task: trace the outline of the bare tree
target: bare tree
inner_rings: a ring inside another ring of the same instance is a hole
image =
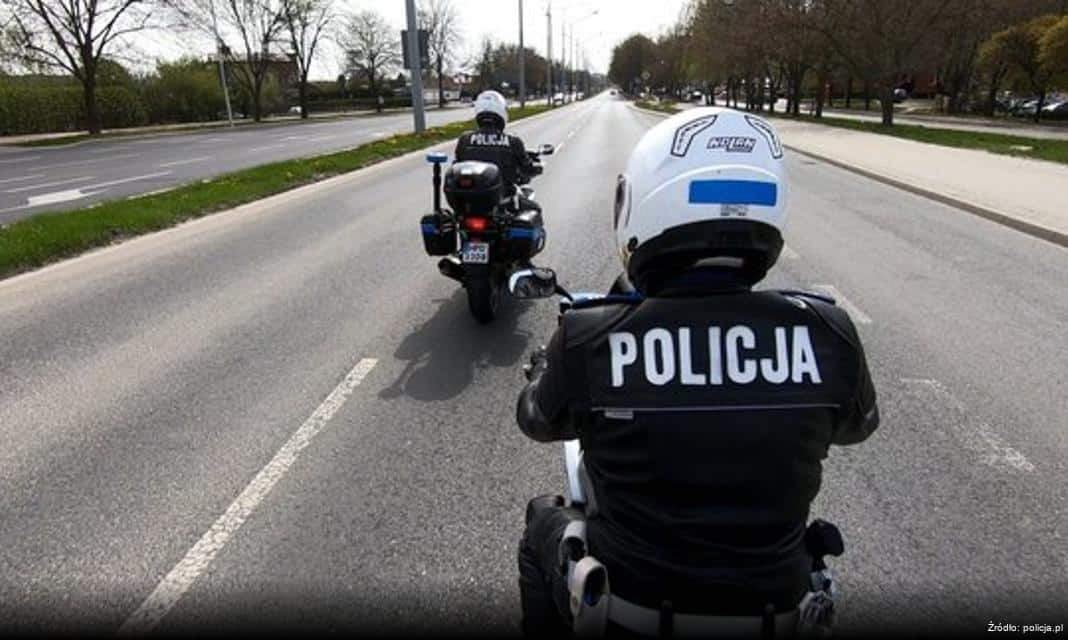
[[[271,52],[282,36],[285,25],[285,8],[282,0],[185,0],[167,0],[181,18],[181,26],[210,35],[219,45],[220,53],[228,58],[230,71],[240,87],[250,99],[254,119],[259,122],[263,116],[262,94],[273,62],[280,60]],[[239,59],[235,52],[244,56]]]
[[[371,92],[376,99],[379,95],[379,82],[386,73],[400,62],[399,45],[399,37],[383,16],[371,10],[366,10],[350,16],[344,32],[342,44],[345,50],[347,66],[351,71],[359,74],[366,78]],[[376,101],[376,108],[380,111],[382,106]]]
[[[298,69],[298,93],[302,119],[308,118],[308,78],[320,40],[326,35],[328,26],[335,18],[332,8],[332,0],[284,0],[284,16],[289,42]]]
[[[420,2],[418,12],[419,27],[428,31],[428,45],[431,67],[435,69],[437,78],[439,107],[445,107],[444,88],[444,73],[455,57],[455,52],[462,44],[462,35],[458,13],[451,0],[424,0]]]
[[[7,23],[5,46],[14,50],[4,56],[20,60],[23,64],[63,70],[76,78],[82,87],[89,134],[99,134],[102,129],[102,118],[97,98],[98,72],[106,53],[127,35],[146,29],[153,14],[153,6],[141,0],[0,0],[0,23]]]

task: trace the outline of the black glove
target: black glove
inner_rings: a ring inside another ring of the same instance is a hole
[[[546,370],[548,366],[547,348],[543,345],[533,351],[530,356],[529,363],[523,366],[523,371],[524,375],[528,381],[532,381]]]

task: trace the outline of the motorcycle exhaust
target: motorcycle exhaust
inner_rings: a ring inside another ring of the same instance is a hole
[[[458,282],[463,283],[465,272],[459,260],[454,256],[448,256],[438,261],[438,269],[441,274]]]

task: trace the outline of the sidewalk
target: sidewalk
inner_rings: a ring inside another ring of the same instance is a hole
[[[1068,247],[1068,167],[1054,163],[995,154],[982,151],[941,146],[875,134],[794,121],[776,120],[775,125],[787,147],[922,195],[928,196]]]

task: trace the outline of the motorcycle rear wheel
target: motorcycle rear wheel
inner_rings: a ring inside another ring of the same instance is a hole
[[[470,312],[481,324],[488,324],[494,320],[499,309],[502,296],[502,289],[496,278],[492,276],[469,279],[465,284]]]

